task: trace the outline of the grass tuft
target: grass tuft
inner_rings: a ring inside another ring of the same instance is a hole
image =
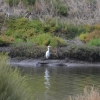
[[[32,92],[28,83],[28,80],[26,76],[21,76],[21,74],[18,70],[16,67],[16,69],[12,69],[8,64],[9,58],[8,59],[7,54],[0,54],[0,100],[33,100],[33,96]]]
[[[93,87],[91,87],[91,89],[86,87],[84,90],[84,93],[82,94],[76,95],[78,96],[72,97],[70,95],[69,100],[100,100],[100,94],[98,90],[99,89],[97,89]]]

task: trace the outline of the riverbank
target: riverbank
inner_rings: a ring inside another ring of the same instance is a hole
[[[13,59],[10,59],[10,65],[14,66],[18,66],[31,67],[38,67],[39,66],[46,67],[44,66],[49,67],[55,67],[59,66],[62,67],[60,66],[73,67],[100,67],[100,62],[90,63],[92,62],[82,61],[70,59],[66,59],[56,60],[51,59],[47,60],[43,59],[45,60],[41,59],[26,59],[20,60],[15,58],[11,58]]]
[[[21,57],[19,54],[21,51],[21,47],[19,50],[18,47],[16,52],[16,48],[10,47],[0,47],[0,52],[7,52],[10,58],[10,64],[13,65],[22,66],[29,67],[44,66],[51,66],[51,67],[55,66],[59,66],[74,67],[84,67],[88,66],[88,67],[90,66],[91,67],[93,66],[100,67],[100,62],[98,61],[90,61],[91,59],[95,59],[93,58],[92,58],[89,60],[85,59],[86,60],[80,60],[83,58],[78,59],[80,58],[74,58],[74,47],[72,52],[71,50],[71,55],[73,52],[73,56],[71,57],[69,56],[70,52],[66,51],[70,49],[67,47],[63,47],[59,49],[56,53],[51,50],[51,55],[50,59],[46,59],[45,56],[45,54],[46,48],[41,48],[41,50],[39,46],[37,49],[37,47],[31,50],[30,52],[34,51],[33,52],[33,55],[31,52],[31,56],[29,56],[25,57],[25,54],[29,55],[26,53],[28,52],[21,53]],[[81,54],[81,56],[80,56],[78,51],[77,57],[79,56],[84,58],[88,57],[89,58],[89,54],[91,54],[91,52],[89,52],[88,56],[86,53],[83,57],[83,54],[86,52],[84,51],[85,52],[80,52]],[[57,48],[53,48],[51,49],[57,50]],[[26,48],[22,49],[24,51],[27,49],[24,49]],[[95,56],[91,56],[93,57],[97,56],[96,54]],[[35,53],[35,57],[34,55]],[[35,49],[37,50],[34,50]],[[15,56],[12,56],[13,55]],[[36,56],[37,55],[39,56]]]

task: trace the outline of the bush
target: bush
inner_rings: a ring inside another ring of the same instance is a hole
[[[9,56],[13,57],[17,57],[22,59],[29,58],[45,58],[45,52],[47,51],[47,47],[43,46],[36,46],[35,44],[28,42],[30,43],[17,43],[13,45],[12,44],[12,48],[10,50]],[[65,51],[66,53],[66,48],[64,47],[51,47],[50,50],[51,55],[50,58],[53,59],[59,59],[67,57],[66,56]]]
[[[12,19],[8,20],[7,25],[7,30],[3,33],[8,36],[13,36],[15,40],[15,42],[21,42],[19,41],[23,42],[26,42],[27,40],[31,40],[32,37],[37,34],[43,33],[43,29],[42,24],[41,22],[36,20],[32,21],[27,20],[29,19],[23,18],[19,18],[21,19],[15,19],[17,20]]]
[[[0,54],[0,99],[3,100],[33,100],[34,96],[33,98],[33,94],[32,92],[29,83],[28,85],[28,80],[26,76],[22,76],[20,72],[19,72],[17,68],[16,69],[12,69],[11,66],[8,65],[8,63],[9,59],[8,59],[7,55],[4,55]]]
[[[83,25],[79,25],[69,24],[65,24],[64,34],[66,34],[67,38],[72,39],[77,36],[81,34],[82,33],[86,33],[87,31],[85,26]]]
[[[13,43],[14,42],[14,38],[10,36],[2,35],[0,35],[0,46],[7,46]]]
[[[84,33],[80,34],[78,38],[82,41],[85,42],[85,40],[87,36],[89,33]]]
[[[99,30],[94,30],[94,31],[88,34],[85,39],[85,42],[88,42],[92,39],[96,38],[100,38],[100,34]]]
[[[33,37],[33,42],[39,45],[43,45],[48,46],[48,45],[53,46],[61,46],[66,45],[66,42],[62,39],[58,37],[50,35],[49,33],[43,33],[45,34],[40,34]]]
[[[69,46],[68,46],[67,50],[66,54],[67,52],[67,57],[73,58],[81,60],[93,62],[94,61],[100,61],[100,48],[98,47],[92,46],[78,45],[71,45]]]
[[[100,39],[92,39],[86,44],[96,46],[100,46]]]
[[[31,42],[27,43],[17,43],[13,45],[12,44],[12,49],[11,49],[9,54],[11,57],[15,57],[26,58],[35,58],[44,57],[45,53],[45,47],[37,46],[33,43],[29,43]]]
[[[67,16],[68,14],[67,7],[68,6],[58,0],[54,0],[56,1],[53,1],[55,13],[59,15]]]

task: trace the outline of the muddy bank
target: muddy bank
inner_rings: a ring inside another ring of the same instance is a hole
[[[81,61],[69,59],[55,60],[51,59],[45,60],[47,59],[29,59],[19,60],[15,58],[11,59],[10,60],[10,65],[14,66],[18,66],[31,67],[39,67],[37,66],[46,67],[55,67],[59,66],[62,67],[60,66],[73,67],[100,67],[100,63],[94,63],[83,61]]]

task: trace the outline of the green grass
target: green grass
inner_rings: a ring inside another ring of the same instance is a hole
[[[28,80],[26,76],[22,76],[20,72],[19,72],[17,68],[13,69],[8,65],[9,60],[7,56],[8,55],[2,54],[0,54],[0,100],[34,100],[33,94],[30,87],[28,83]]]

